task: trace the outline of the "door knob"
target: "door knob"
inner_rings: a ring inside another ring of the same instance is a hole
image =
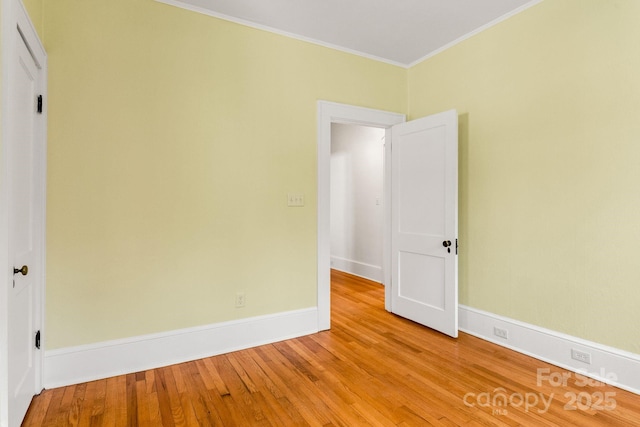
[[[24,265],[19,269],[14,267],[13,272],[14,275],[18,273],[20,273],[24,276],[26,276],[28,273],[28,266]]]
[[[443,245],[445,248],[451,246],[452,242],[451,244],[451,241],[447,240],[445,241],[443,241]]]

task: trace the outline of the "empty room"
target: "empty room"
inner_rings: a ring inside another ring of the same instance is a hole
[[[0,278],[0,427],[53,425],[394,426],[453,425],[640,425],[640,267],[640,118],[640,2],[636,0],[98,0],[0,0],[0,262],[6,269]]]

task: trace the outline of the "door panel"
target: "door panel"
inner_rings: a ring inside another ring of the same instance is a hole
[[[19,272],[14,275],[8,291],[8,349],[9,425],[19,425],[27,410],[33,396],[36,392],[35,343],[35,332],[36,286],[40,285],[38,281],[38,264],[39,232],[35,215],[38,204],[39,191],[36,187],[35,153],[37,149],[36,126],[38,86],[40,71],[22,37],[18,33],[16,54],[12,61],[10,94],[11,106],[9,110],[7,154],[10,174],[9,183],[9,244],[10,258],[14,268],[28,267],[29,271],[24,274]]]
[[[426,286],[429,282],[439,283],[443,281],[444,262],[442,258],[428,256],[421,254],[409,252],[399,252],[399,287],[398,291],[401,298],[406,298],[421,304],[428,305],[437,309],[444,309],[445,303],[445,297],[443,289],[437,286]]]
[[[410,234],[433,235],[444,235],[445,167],[442,161],[445,153],[445,146],[444,141],[445,131],[444,126],[435,128],[413,133],[402,134],[402,143],[396,147],[398,151],[398,188],[400,192],[398,210],[400,232]],[[429,171],[428,180],[418,185],[412,185],[413,181],[425,170]]]
[[[457,113],[453,110],[394,126],[392,130],[392,222],[392,312],[457,338],[458,322],[457,263],[456,245],[457,231],[457,143]],[[444,246],[443,242],[451,242],[451,246]]]

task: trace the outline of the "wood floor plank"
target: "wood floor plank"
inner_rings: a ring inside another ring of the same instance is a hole
[[[456,340],[384,311],[384,288],[377,283],[332,270],[332,329],[311,335],[196,361],[47,391],[34,398],[23,425],[30,426],[273,426],[404,426],[631,426],[640,425],[640,396],[603,384],[585,384],[573,373],[463,333]],[[539,379],[540,368],[549,374],[568,375],[568,382],[561,386]],[[615,400],[606,408],[594,406],[598,396],[606,394]],[[571,396],[581,397],[582,406],[571,409]]]
[[[104,421],[103,421],[105,409],[106,397],[106,389],[107,383],[106,379],[95,381],[95,393],[92,404],[91,417],[91,425],[104,425]]]
[[[181,365],[184,371],[183,376],[187,390],[186,395],[190,401],[199,424],[209,426],[224,425],[215,407],[215,404],[211,397],[211,393],[209,393],[202,378],[200,371],[196,362],[189,362]]]
[[[297,378],[292,375],[292,368],[285,363],[280,362],[277,357],[275,350],[270,345],[250,350],[258,356],[254,359],[258,365],[278,388],[287,394],[278,400],[284,400],[283,405],[291,404],[304,420],[306,424],[314,427],[327,426],[330,422],[326,415],[328,411],[324,403],[315,398],[315,395],[311,389],[311,385]]]
[[[229,395],[230,393],[226,385],[220,376],[218,371],[213,363],[213,358],[207,358],[202,361],[206,367],[212,381],[215,386],[215,388],[221,396]]]
[[[59,388],[52,390],[46,390],[38,396],[34,397],[34,401],[39,399],[47,393],[51,393],[51,396],[49,400],[49,404],[42,425],[47,426],[51,426],[56,425],[58,419],[65,416],[68,411],[61,409],[61,405],[64,396],[68,388],[77,386],[70,386],[63,388]],[[29,410],[25,417],[25,421],[29,420],[32,412]]]
[[[237,371],[242,371],[244,375],[248,377],[248,381],[252,383],[261,405],[266,408],[265,416],[276,425],[295,425],[301,420],[300,416],[288,408],[282,407],[281,403],[286,403],[286,401],[279,400],[283,395],[281,391],[273,383],[253,359],[251,352],[237,352],[232,355],[228,355]]]
[[[295,390],[297,393],[289,393],[294,404],[301,410],[301,414],[310,425],[331,425],[331,411],[326,402],[318,397],[315,384],[312,380],[300,372],[296,372],[294,367],[287,358],[280,353],[274,346],[269,346],[258,349],[262,356],[274,373],[276,377],[270,377],[275,381],[280,378],[284,385],[284,389]]]
[[[138,425],[142,427],[146,427],[151,424],[149,410],[149,402],[152,397],[151,394],[146,394],[146,386],[144,376],[140,380],[140,376],[136,376],[135,386],[136,390],[136,394],[138,402],[137,405],[137,415]]]
[[[127,427],[138,427],[138,406],[137,383],[136,374],[127,374],[126,377],[126,389],[127,417]]]
[[[166,422],[163,413],[163,423],[167,422],[167,425],[174,425],[178,427],[187,426],[186,419],[182,406],[182,404],[174,376],[174,372],[171,366],[156,370],[156,375],[162,375],[162,377],[165,381],[166,399],[169,404],[169,408],[170,412],[167,416]]]
[[[259,414],[254,413],[255,402],[251,398],[248,391],[238,376],[225,355],[224,356],[213,359],[213,365],[220,378],[225,385],[225,389],[229,392],[221,396],[223,404],[226,406],[226,413],[230,418],[224,422],[230,422],[230,425],[251,425],[252,423],[259,424],[260,419]]]
[[[116,412],[119,405],[117,397],[118,396],[117,377],[112,377],[107,379],[106,378],[105,399],[105,405],[103,419],[103,426],[108,427],[116,427]]]
[[[29,414],[33,421],[34,425],[45,425],[45,419],[53,394],[51,390],[44,390],[38,397],[38,399],[34,399],[29,409]]]
[[[160,413],[160,418],[163,426],[172,427],[176,425],[174,419],[171,399],[169,395],[169,387],[168,387],[164,369],[156,369],[154,372],[156,391]]]
[[[84,402],[85,402],[87,390],[89,390],[90,383],[84,383],[76,386],[74,392],[73,398],[70,407],[68,411],[62,412],[59,415],[60,424],[55,425],[62,425],[79,426],[82,419],[86,419],[83,415]]]

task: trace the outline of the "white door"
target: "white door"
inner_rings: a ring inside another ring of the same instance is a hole
[[[41,80],[40,69],[20,33],[18,33],[10,65],[9,107],[7,124],[8,128],[6,149],[8,174],[8,242],[10,269],[14,279],[8,283],[7,313],[8,319],[8,358],[8,426],[19,426],[34,395],[38,392],[39,355],[36,348],[36,335],[40,319],[38,299],[40,295],[39,290],[42,285],[42,232],[43,188],[41,184],[42,172],[39,163],[44,154],[39,133],[38,120],[43,120],[38,110],[38,100]]]
[[[458,127],[456,110],[446,112],[396,125],[392,127],[391,225],[392,312],[456,338],[458,329],[457,238]]]

